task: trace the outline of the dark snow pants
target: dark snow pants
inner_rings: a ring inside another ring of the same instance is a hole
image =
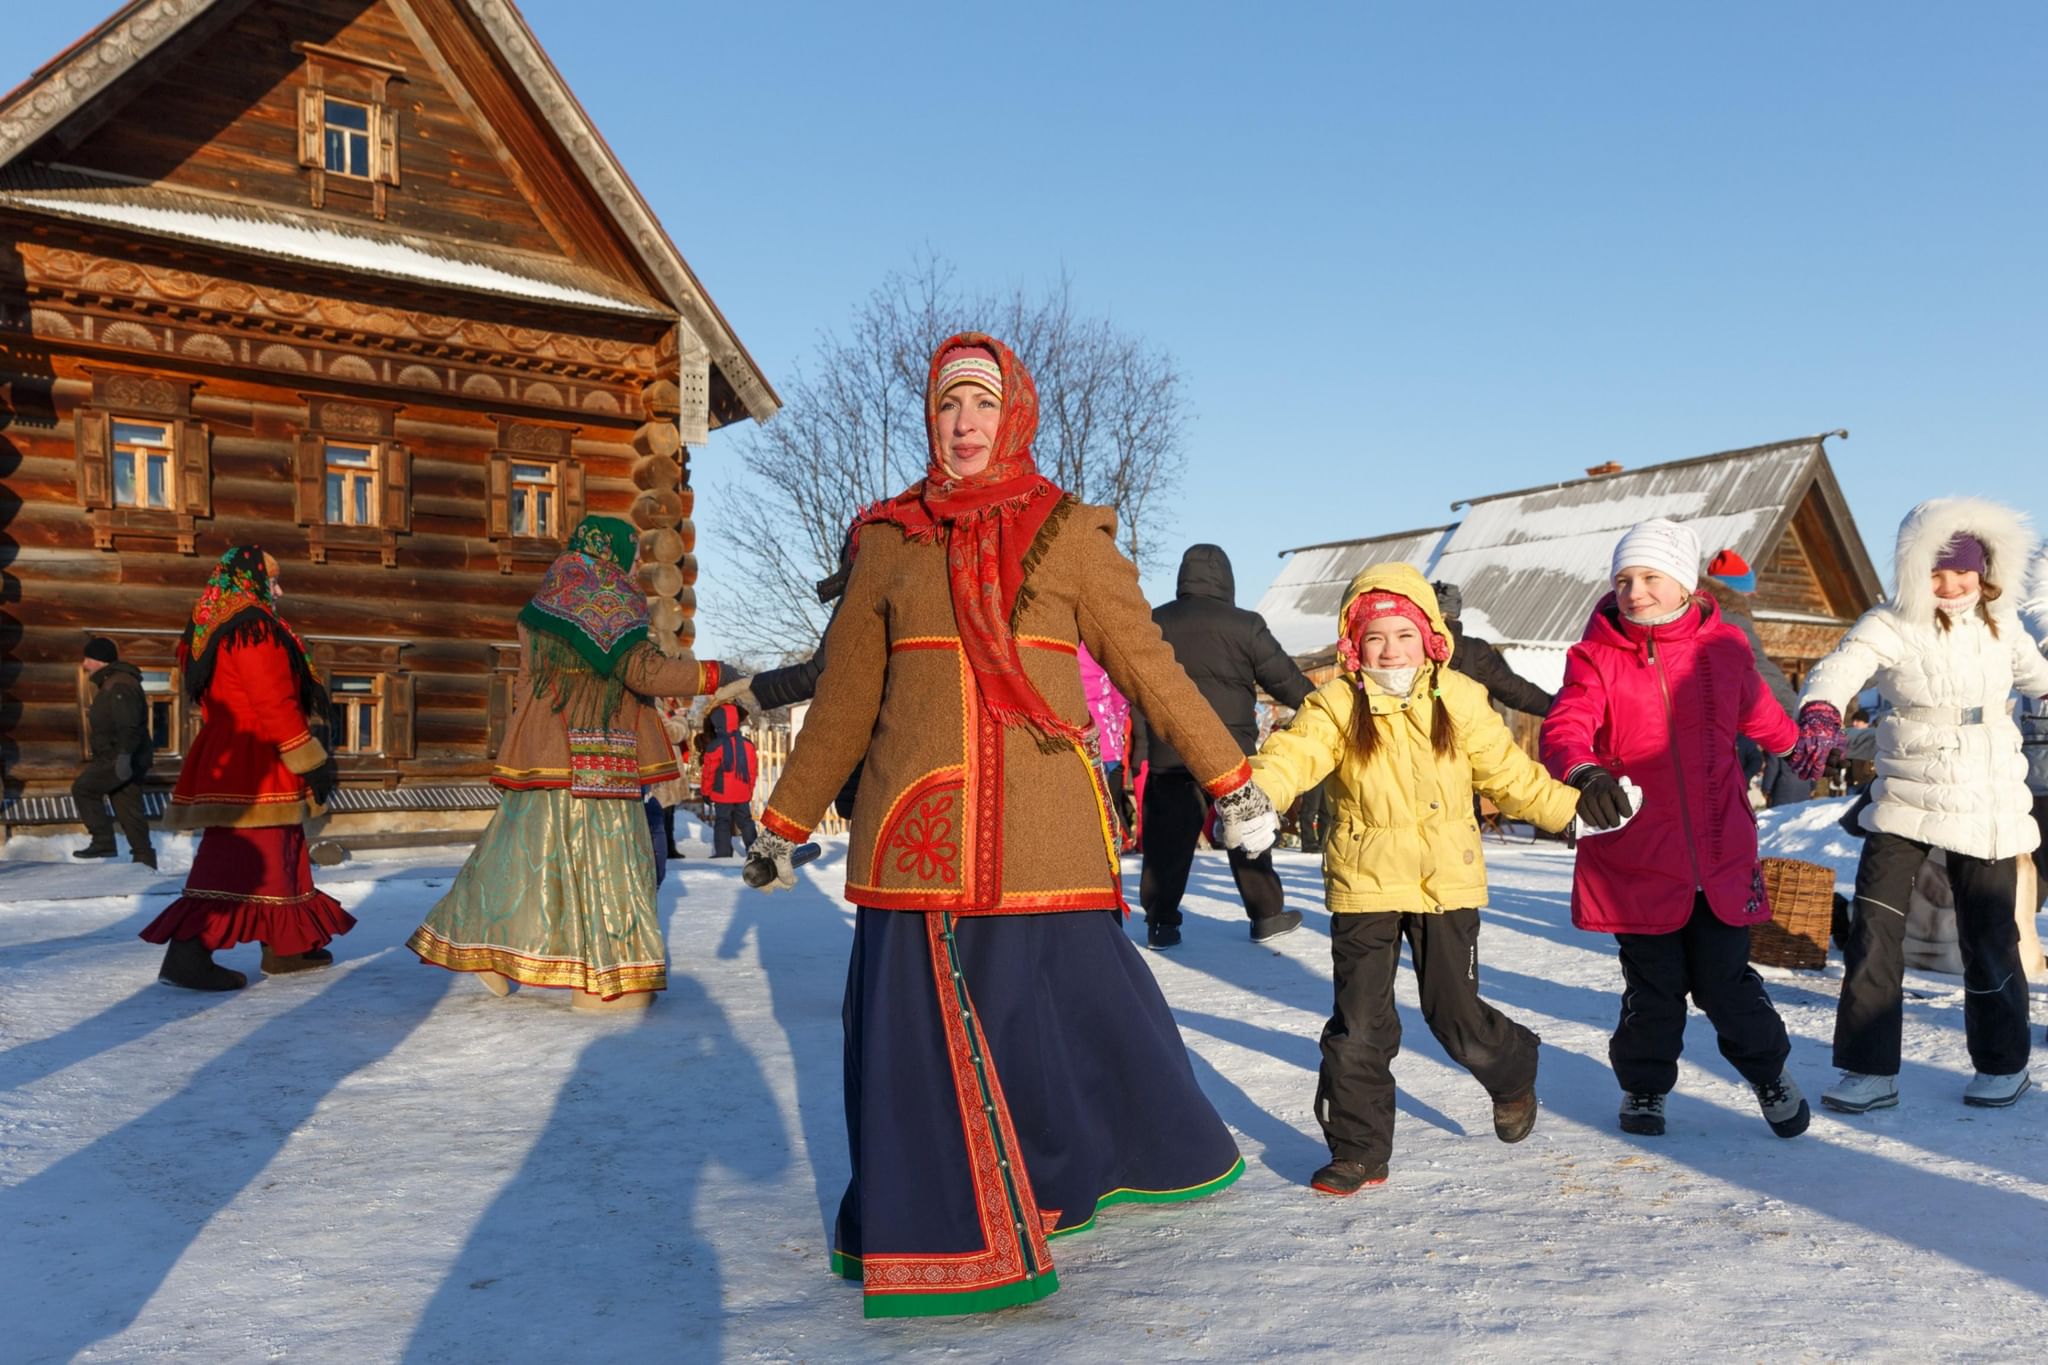
[[[750,847],[757,837],[756,825],[751,814],[750,804],[746,802],[716,802],[714,806],[713,857],[722,858],[734,856],[733,839],[736,830],[743,848]]]
[[[1140,901],[1148,924],[1180,925],[1183,917],[1180,910],[1199,837],[1208,815],[1209,799],[1190,773],[1184,771],[1154,772],[1147,777],[1144,798]],[[1239,850],[1228,850],[1229,863],[1239,894],[1252,921],[1256,922],[1284,912],[1284,892],[1269,852],[1252,859]]]
[[[1660,934],[1615,934],[1625,981],[1620,1018],[1609,1045],[1610,1062],[1621,1088],[1626,1092],[1664,1094],[1675,1087],[1686,1024],[1688,994],[1714,1025],[1720,1052],[1749,1083],[1762,1084],[1778,1078],[1791,1051],[1786,1030],[1757,973],[1748,965],[1749,930],[1717,919],[1702,892],[1697,896],[1688,922],[1678,930]]]
[[[1868,834],[1858,869],[1851,933],[1844,951],[1845,971],[1834,1034],[1833,1063],[1841,1070],[1896,1077],[1901,1065],[1903,950],[1906,911],[1914,878],[1931,846],[1891,833]],[[1992,862],[1949,851],[1945,857],[1955,901],[1958,945],[1964,965],[1964,1023],[1969,1054],[1976,1070],[2004,1076],[2027,1068],[2029,1059],[2028,988],[2019,958],[2016,912],[2017,870],[2013,859]]]
[[[153,853],[152,843],[143,803],[143,784],[138,777],[123,783],[116,777],[113,758],[103,758],[90,761],[74,781],[71,790],[79,816],[95,849],[114,849],[116,821],[130,845],[131,855]],[[110,817],[107,806],[110,801],[114,810]]]
[[[1390,1157],[1395,1117],[1395,1085],[1390,1066],[1400,1047],[1401,1026],[1393,994],[1402,938],[1406,937],[1418,982],[1422,1016],[1451,1059],[1469,1071],[1495,1100],[1516,1098],[1533,1088],[1537,1072],[1538,1036],[1480,999],[1477,968],[1478,909],[1431,913],[1341,912],[1330,915],[1335,1004],[1321,1037],[1322,1061],[1314,1109],[1333,1157],[1373,1166]]]

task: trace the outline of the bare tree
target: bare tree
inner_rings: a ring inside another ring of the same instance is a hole
[[[845,332],[823,335],[813,364],[797,371],[780,414],[741,438],[742,479],[727,491],[728,514],[717,532],[747,588],[744,603],[716,598],[707,604],[725,635],[755,650],[796,657],[814,648],[830,610],[817,602],[815,584],[836,572],[845,532],[858,510],[903,490],[924,475],[927,455],[923,392],[932,348],[955,331],[982,330],[1006,340],[1031,370],[1042,408],[1034,452],[1043,474],[1084,501],[1116,509],[1121,547],[1144,567],[1157,563],[1156,542],[1171,518],[1162,494],[1176,482],[1184,464],[1181,378],[1168,353],[1102,319],[1078,313],[1066,275],[1041,291],[1015,290],[1006,295],[968,295],[958,288],[950,264],[925,254],[906,272],[892,272],[856,311]]]

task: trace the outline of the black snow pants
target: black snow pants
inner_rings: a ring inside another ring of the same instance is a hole
[[[1330,915],[1335,1005],[1321,1037],[1322,1061],[1314,1109],[1333,1157],[1373,1166],[1390,1157],[1395,1119],[1395,1084],[1390,1065],[1400,1049],[1401,1027],[1393,993],[1402,939],[1406,938],[1417,977],[1423,1018],[1449,1056],[1473,1075],[1496,1101],[1515,1098],[1534,1088],[1539,1042],[1537,1035],[1480,999],[1477,967],[1478,909],[1429,913],[1341,912]]]
[[[1717,919],[1702,892],[1685,926],[1663,934],[1616,933],[1625,982],[1620,1018],[1609,1045],[1610,1062],[1621,1088],[1626,1092],[1664,1094],[1675,1088],[1686,1023],[1688,993],[1714,1026],[1721,1054],[1753,1085],[1776,1080],[1791,1052],[1787,1032],[1757,973],[1748,965],[1749,930]]]
[[[1931,846],[1896,834],[1868,834],[1858,868],[1852,927],[1844,953],[1845,973],[1834,1033],[1833,1062],[1841,1070],[1896,1077],[1901,1065],[1905,912],[1915,875]],[[1948,851],[1947,864],[1955,901],[1958,944],[1964,966],[1964,1022],[1968,1050],[1976,1070],[2004,1076],[2027,1068],[2030,1054],[2027,983],[2020,963],[2015,904],[2017,870],[2013,859],[1992,862]]]
[[[117,778],[113,758],[99,758],[87,763],[73,783],[71,790],[80,819],[87,831],[91,846],[98,850],[116,849],[115,832],[116,822],[130,845],[131,855],[151,855],[153,848],[143,804],[143,785],[139,777],[122,782]],[[114,810],[110,817],[107,806],[110,801]]]
[[[1140,901],[1148,924],[1180,925],[1182,921],[1180,908],[1200,834],[1208,815],[1209,799],[1192,775],[1185,770],[1162,772],[1153,770],[1147,779],[1144,797]],[[1229,865],[1250,919],[1256,922],[1284,912],[1284,893],[1269,851],[1254,859],[1235,849],[1228,851]]]

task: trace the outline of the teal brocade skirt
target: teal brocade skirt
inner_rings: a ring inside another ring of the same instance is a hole
[[[503,802],[451,886],[407,943],[424,961],[455,971],[495,971],[523,985],[577,989],[606,998],[666,988],[666,955],[655,892],[653,853],[643,805],[637,800],[578,798],[564,788],[503,792]]]

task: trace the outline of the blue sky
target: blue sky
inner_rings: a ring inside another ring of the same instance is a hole
[[[1169,348],[1184,370],[1193,418],[1177,538],[1220,542],[1237,562],[1242,602],[1255,599],[1287,546],[1446,521],[1454,498],[1563,478],[1608,458],[1639,465],[1847,426],[1832,455],[1866,540],[1883,565],[1898,518],[1920,497],[1962,491],[2009,499],[2046,524],[2048,203],[2040,157],[2048,135],[2048,7],[2034,3],[1922,4],[1039,4],[958,10],[887,3],[701,5],[672,0],[522,0],[529,21],[769,377],[786,375],[883,275],[926,246],[954,261],[966,286],[1035,285],[1068,270],[1082,304]],[[8,83],[77,35],[103,5],[10,6]],[[715,519],[734,444],[722,435],[695,463],[701,521]],[[701,538],[707,587],[744,588],[719,579],[715,538]]]

